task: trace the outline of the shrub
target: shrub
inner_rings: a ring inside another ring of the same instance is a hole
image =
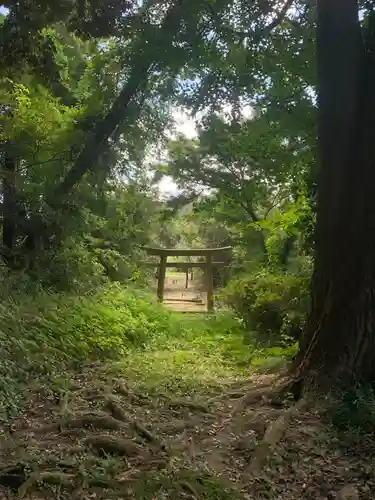
[[[255,273],[237,278],[231,281],[223,292],[223,298],[243,321],[247,329],[259,334],[262,338],[273,342],[277,339],[287,336],[298,339],[302,331],[308,309],[309,299],[309,293],[308,289],[310,278],[306,276],[299,276],[289,273],[279,273],[262,270]]]
[[[48,289],[57,292],[79,292],[86,289],[91,286],[96,287],[104,284],[106,280],[103,266],[98,261],[93,254],[86,247],[83,242],[76,241],[72,238],[67,238],[63,245],[59,248],[52,251],[48,251],[40,252],[35,266],[29,273],[29,278],[40,285],[41,289]]]

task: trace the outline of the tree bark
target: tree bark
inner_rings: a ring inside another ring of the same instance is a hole
[[[373,381],[375,373],[375,96],[374,29],[372,16],[366,36],[362,37],[356,0],[320,0],[318,4],[317,39],[319,128],[320,172],[318,182],[318,190],[315,265],[312,287],[312,307],[294,370],[294,375],[325,388],[362,381]]]
[[[127,108],[132,100],[144,89],[148,81],[148,72],[150,64],[149,60],[144,60],[132,70],[131,74],[127,83],[117,98],[109,111],[103,120],[98,123],[93,134],[87,141],[72,167],[56,190],[51,198],[47,200],[49,205],[56,208],[70,192],[75,185],[81,180],[85,173],[93,169],[97,161],[97,159],[105,144],[114,132],[126,115]]]

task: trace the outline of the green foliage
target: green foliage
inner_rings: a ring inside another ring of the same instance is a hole
[[[34,259],[33,266],[26,271],[2,270],[1,274],[4,278],[5,283],[12,282],[12,286],[22,292],[24,288],[24,278],[31,278],[37,287],[60,292],[84,291],[109,281],[129,282],[141,279],[144,273],[139,271],[140,261],[144,258],[141,247],[146,244],[158,224],[159,204],[137,186],[119,186],[115,189],[108,189],[87,199],[82,198],[80,207],[69,209],[62,216],[56,217],[53,213],[48,220],[49,224],[59,224],[59,239],[51,240],[50,245],[40,248]]]
[[[38,264],[35,268],[29,271],[29,275],[40,288],[60,292],[85,291],[95,286],[99,286],[105,283],[104,269],[100,264],[87,249],[82,241],[74,239],[70,237],[64,242],[64,246],[57,251],[49,252],[44,252],[39,255]]]
[[[223,291],[223,298],[243,321],[249,331],[256,332],[260,338],[273,342],[282,340],[284,336],[296,339],[300,337],[308,310],[309,300],[309,276],[299,276],[289,273],[277,273],[267,270],[262,270],[257,272],[233,279]]]
[[[214,115],[207,118],[199,130],[199,139],[195,140],[180,137],[169,143],[169,163],[161,167],[160,173],[167,172],[174,178],[180,187],[187,188],[198,193],[202,186],[211,190],[209,194],[201,195],[195,206],[195,211],[205,215],[207,220],[212,220],[217,227],[224,228],[230,240],[243,248],[247,258],[286,268],[291,253],[295,248],[295,242],[303,241],[305,231],[309,225],[314,226],[314,218],[307,194],[307,182],[305,178],[313,161],[312,148],[307,139],[303,140],[298,135],[299,131],[285,131],[279,121],[269,122],[269,117],[261,113],[246,119],[229,121],[222,117]]]
[[[251,367],[268,370],[294,354],[289,346],[263,348],[246,331],[243,324],[229,310],[209,317],[197,315],[183,315],[183,322],[180,315],[169,312],[147,293],[117,285],[106,285],[83,295],[51,294],[42,291],[30,290],[28,296],[22,295],[2,301],[0,309],[0,355],[2,362],[0,368],[0,418],[5,418],[17,403],[22,387],[31,380],[52,383],[64,370],[79,367],[85,362],[111,360],[108,370],[123,370],[135,384],[147,386],[149,390],[162,388],[183,394],[202,392],[209,393],[238,379],[247,379]]]
[[[170,314],[155,302],[152,297],[114,285],[98,289],[82,296],[50,294],[43,292],[30,297],[21,296],[17,299],[2,302],[0,309],[1,324],[0,331],[0,356],[2,361],[0,368],[0,413],[3,415],[12,399],[10,395],[18,390],[17,386],[33,378],[49,376],[65,367],[100,359],[120,359],[134,347],[142,349],[160,335],[169,336],[174,325],[170,318]]]
[[[267,253],[267,264],[275,269],[290,269],[290,257],[297,253],[299,257],[306,256],[302,249],[305,243],[305,238],[304,231],[308,233],[313,231],[315,224],[315,216],[306,194],[304,190],[300,190],[295,201],[288,200],[280,207],[275,206],[269,213],[267,218],[262,219],[253,224],[253,227],[265,233],[265,245]]]
[[[242,322],[231,311],[224,311],[210,317],[184,314],[182,324],[180,315],[172,315],[173,329],[165,335],[156,335],[143,352],[136,351],[112,368],[115,372],[122,371],[126,377],[146,391],[169,391],[175,395],[212,394],[236,381],[248,379],[250,373],[255,370],[266,371],[283,368],[288,360],[295,354],[295,347],[289,344],[276,347],[265,347],[258,342],[255,336],[246,331]]]
[[[166,7],[158,3],[143,4],[112,0],[105,9],[101,2],[65,1],[60,7],[46,0],[40,15],[40,5],[34,2],[27,6],[28,26],[16,2],[10,0],[5,5],[10,9],[0,29],[0,36],[7,61],[17,56],[12,64],[6,66],[1,103],[7,111],[0,116],[4,125],[1,138],[19,166],[14,179],[14,202],[22,208],[18,215],[23,220],[15,225],[15,242],[6,245],[8,251],[24,255],[28,247],[22,244],[30,229],[40,235],[30,274],[45,286],[75,287],[83,275],[106,274],[112,280],[131,278],[136,270],[131,264],[138,255],[135,248],[150,239],[149,227],[143,210],[148,202],[140,203],[134,213],[143,215],[132,220],[129,214],[132,203],[136,205],[139,200],[127,187],[116,193],[115,222],[112,225],[108,208],[113,201],[113,185],[125,177],[133,185],[146,180],[149,157],[158,152],[166,139],[166,127],[171,120],[171,103],[188,104],[191,109],[205,108],[200,125],[198,142],[181,138],[170,142],[170,164],[160,169],[161,174],[172,173],[185,190],[195,194],[197,187],[211,187],[214,206],[204,225],[203,217],[197,222],[200,232],[174,231],[187,237],[176,242],[182,244],[190,241],[204,244],[218,244],[232,237],[243,248],[258,247],[258,254],[266,250],[263,231],[250,225],[265,217],[271,208],[275,192],[290,197],[291,186],[299,185],[314,156],[311,138],[314,137],[314,102],[305,85],[314,86],[314,77],[311,69],[311,19],[303,17],[303,27],[297,31],[288,10],[279,20],[276,13],[266,15],[260,1],[250,6],[245,2],[215,1],[214,5],[193,1],[181,10],[177,1]],[[81,173],[63,195],[66,206],[53,209],[53,194],[87,149],[91,149],[78,170]],[[282,113],[271,106],[279,93],[288,112]],[[36,69],[46,65],[42,80],[38,77]],[[248,64],[250,59],[255,76],[249,79]],[[267,44],[258,51],[263,35],[267,37]],[[42,272],[49,261],[53,263],[47,273]],[[276,15],[274,25],[269,26],[270,16]],[[28,256],[22,262],[27,269],[30,260]],[[253,33],[246,32],[251,24]],[[50,237],[55,238],[50,249]]]
[[[372,386],[359,386],[339,394],[335,395],[329,406],[329,414],[333,424],[339,429],[348,432],[353,436],[363,434],[374,434],[375,424],[375,392]]]

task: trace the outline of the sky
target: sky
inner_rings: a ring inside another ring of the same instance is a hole
[[[172,117],[175,123],[174,126],[174,134],[171,134],[172,137],[181,134],[190,139],[198,138],[198,134],[195,120],[185,111],[182,109],[177,109],[172,112]],[[164,177],[158,184],[160,194],[163,198],[167,198],[178,194],[179,190],[176,185],[170,177]]]
[[[198,134],[197,133],[197,129],[195,121],[187,112],[181,109],[176,109],[172,114],[175,121],[175,126],[177,134],[182,134],[188,138],[191,139],[197,138]]]

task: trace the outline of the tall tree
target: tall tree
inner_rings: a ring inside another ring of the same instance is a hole
[[[20,53],[20,67],[14,65],[6,75],[19,79],[26,74],[29,80],[36,70],[33,57],[34,52],[43,59],[41,43],[47,39],[49,49],[48,53],[53,63],[53,72],[60,72],[58,82],[47,72],[44,83],[54,91],[59,90],[59,98],[73,97],[73,104],[89,105],[94,116],[80,116],[75,121],[76,138],[81,137],[80,143],[74,140],[76,148],[72,148],[70,158],[61,159],[59,169],[49,175],[36,212],[28,214],[23,223],[22,246],[21,251],[26,253],[30,248],[35,253],[36,246],[43,247],[58,226],[51,227],[46,218],[41,217],[42,212],[49,213],[51,207],[58,213],[71,191],[82,179],[85,174],[94,172],[94,167],[99,166],[102,171],[102,178],[108,177],[108,156],[103,162],[103,157],[110,150],[121,149],[121,135],[126,134],[126,145],[130,156],[134,129],[143,110],[151,110],[160,72],[158,65],[168,74],[168,53],[165,49],[180,32],[179,28],[183,14],[184,0],[178,0],[170,5],[168,10],[159,6],[152,10],[157,2],[150,2],[141,7],[130,8],[130,4],[125,8],[122,2],[118,2],[118,8],[113,15],[118,22],[110,26],[104,9],[90,10],[90,31],[84,35],[103,35],[101,30],[94,34],[96,28],[103,22],[108,35],[121,35],[113,52],[118,78],[108,83],[108,74],[95,74],[95,67],[90,76],[101,76],[102,89],[95,89],[95,80],[89,82],[92,88],[84,89],[82,85],[74,85],[74,69],[64,62],[61,56],[66,57],[66,52],[59,50],[62,27],[54,27],[54,23],[66,19],[68,29],[82,31],[81,23],[75,24],[78,17],[65,11],[55,10],[53,5],[47,1],[46,8],[51,15],[38,17],[35,12],[36,4],[24,2],[11,2],[7,5],[10,9],[0,32],[0,47],[5,60],[18,41],[13,35],[15,29],[30,36],[31,49]],[[8,174],[3,180],[4,192],[8,201],[6,205],[8,226],[15,225],[12,197],[14,198],[14,182]],[[117,43],[106,39],[104,49],[98,49],[97,44],[91,57],[84,58],[81,70],[95,65],[95,53],[106,51],[106,46]],[[11,162],[17,162],[16,151],[4,151],[1,156],[2,162],[6,162],[6,170],[10,171]],[[12,253],[14,239],[7,236],[4,242]],[[70,82],[61,77],[61,69],[69,70]],[[97,90],[96,105],[86,97]],[[73,91],[77,87],[82,91],[80,97]],[[157,95],[159,108],[164,96]],[[26,8],[28,15],[26,25],[23,13]],[[193,18],[197,11],[193,9],[189,11]],[[75,6],[78,10],[82,2],[76,2]],[[75,55],[79,55],[79,49],[73,48]],[[65,86],[65,93],[61,96],[61,89]],[[189,15],[184,12],[185,21]]]
[[[157,167],[157,175],[170,174],[180,187],[189,188],[191,193],[199,187],[210,190],[216,195],[210,198],[210,202],[219,223],[227,222],[232,228],[236,226],[244,247],[248,245],[260,251],[262,260],[268,263],[267,236],[271,225],[269,220],[275,212],[288,210],[300,197],[300,191],[305,188],[305,177],[311,166],[313,155],[311,143],[315,127],[310,126],[311,118],[300,121],[294,130],[278,117],[277,113],[270,111],[247,119],[227,121],[215,114],[209,117],[199,129],[199,140],[189,140],[182,137],[169,143],[169,158],[166,164]],[[294,231],[289,232],[280,256],[280,264],[286,266],[295,238]],[[301,97],[297,107],[311,114],[314,109],[311,100]]]
[[[273,53],[272,68],[277,67],[279,53],[287,54],[291,61],[305,61],[299,49],[299,41],[291,35],[296,31],[293,23],[294,15],[287,12],[293,1],[273,2],[238,0],[218,0],[214,2],[177,0],[166,2],[151,0],[145,2],[114,0],[109,2],[70,0],[58,6],[50,0],[40,2],[7,0],[9,11],[0,31],[0,51],[8,65],[3,65],[1,75],[25,84],[29,92],[30,80],[26,83],[20,77],[35,79],[40,65],[46,70],[24,109],[28,124],[33,132],[32,139],[19,126],[16,134],[3,134],[3,145],[16,137],[17,149],[10,152],[14,162],[18,162],[20,168],[14,186],[19,198],[19,186],[29,186],[36,204],[18,199],[20,209],[16,212],[19,220],[15,249],[25,253],[30,249],[43,248],[51,238],[58,241],[61,225],[56,222],[62,211],[66,214],[77,201],[77,192],[96,186],[95,177],[114,178],[115,168],[108,170],[108,153],[128,153],[132,142],[131,137],[140,115],[153,106],[160,108],[179,99],[195,108],[213,108],[226,103],[229,95],[235,109],[241,104],[239,94],[264,96],[266,89],[282,87],[291,80],[288,70],[278,82],[269,76],[270,71],[264,64],[266,55]],[[45,122],[31,120],[35,101],[43,103],[40,82],[47,89],[45,101],[61,125],[45,138]],[[113,43],[116,47],[113,52],[116,77],[108,79],[108,70],[96,71],[95,64],[99,53],[107,50]],[[53,155],[46,159],[38,152],[36,162],[26,158],[25,147],[33,142],[40,149],[41,140],[55,153],[65,150],[65,155],[51,163]],[[61,49],[63,37],[72,37],[71,50],[75,55],[74,65],[66,63],[73,58]],[[82,72],[90,74],[90,90],[82,85]],[[297,76],[292,82],[303,89],[304,79]],[[25,102],[25,92],[21,92],[16,107]],[[73,147],[57,148],[58,140],[65,145],[70,141]],[[144,135],[150,136],[148,124],[144,122]],[[8,204],[9,222],[14,209]],[[90,47],[84,45],[85,38],[91,38]],[[248,69],[250,62],[254,68],[250,78]],[[12,245],[14,240],[6,237],[7,244]],[[50,169],[40,168],[47,161]],[[8,189],[3,178],[4,192]],[[11,63],[14,52],[16,63]],[[5,153],[0,159],[5,162]],[[14,197],[13,187],[9,192]]]
[[[312,308],[297,360],[296,373],[303,378],[312,379],[323,387],[356,381],[373,381],[375,372],[375,142],[375,13],[372,6],[367,12],[362,26],[359,20],[359,7],[356,0],[324,0],[317,3],[317,53],[320,169],[318,183],[315,271],[313,281]]]

